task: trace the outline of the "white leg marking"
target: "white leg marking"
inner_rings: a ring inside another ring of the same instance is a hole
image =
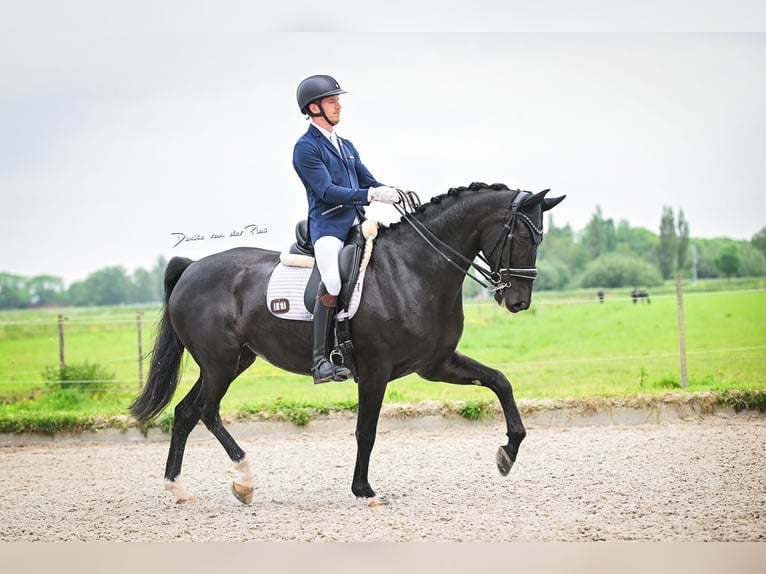
[[[248,505],[252,503],[253,499],[253,483],[251,471],[249,463],[247,459],[243,460],[235,464],[235,468],[237,476],[232,485],[232,491],[235,497],[241,502]]]
[[[176,498],[176,503],[179,504],[194,502],[196,497],[188,492],[181,482],[179,477],[173,481],[168,480],[164,480],[164,488],[174,494]]]
[[[237,475],[235,482],[240,485],[247,487],[253,487],[253,482],[251,470],[249,462],[246,458],[241,461],[235,464],[235,468]]]

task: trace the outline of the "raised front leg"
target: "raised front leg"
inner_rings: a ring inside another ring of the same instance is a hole
[[[522,422],[521,417],[514,399],[511,385],[505,375],[499,371],[486,366],[456,351],[450,358],[443,362],[418,372],[420,376],[428,380],[445,382],[455,384],[467,385],[471,384],[484,386],[490,389],[495,393],[499,400],[506,420],[508,443],[499,448],[496,458],[498,469],[504,477],[508,474],[517,457],[520,445],[526,435],[526,431]]]

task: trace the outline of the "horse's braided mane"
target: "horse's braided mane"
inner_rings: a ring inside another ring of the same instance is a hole
[[[467,191],[476,192],[489,189],[494,190],[510,190],[508,186],[502,183],[498,183],[488,184],[480,182],[474,182],[466,186],[454,187],[450,189],[445,193],[432,197],[429,202],[418,207],[414,213],[419,214],[423,212],[431,206],[440,204],[443,199],[450,197],[456,197]],[[380,230],[396,228],[403,221],[397,221]]]

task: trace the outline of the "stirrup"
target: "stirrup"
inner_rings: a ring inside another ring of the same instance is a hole
[[[312,369],[312,375],[314,380],[314,384],[319,384],[329,382],[341,382],[347,380],[351,373],[349,369],[344,366],[337,366],[332,362],[325,359],[317,363],[319,364]],[[326,364],[330,369],[324,368],[324,375],[322,371]]]

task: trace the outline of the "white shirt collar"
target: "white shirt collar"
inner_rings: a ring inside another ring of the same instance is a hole
[[[315,123],[313,125],[326,137],[334,144],[335,144],[334,140],[337,141],[337,135],[334,131],[332,132],[329,131]]]

